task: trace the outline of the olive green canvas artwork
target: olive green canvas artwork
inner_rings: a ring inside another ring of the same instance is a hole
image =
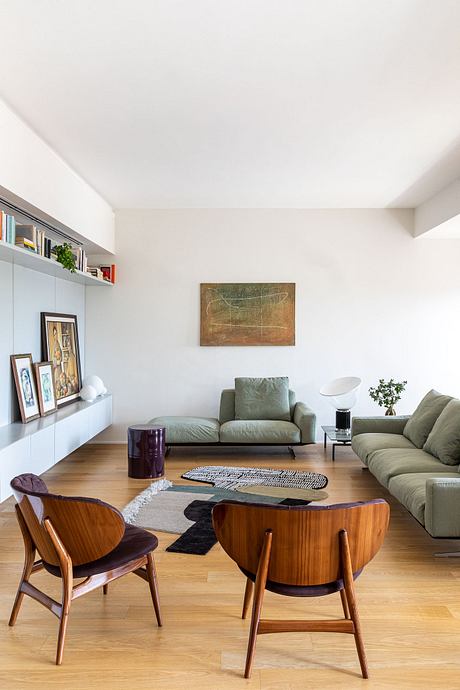
[[[295,345],[295,283],[202,283],[201,288],[201,319],[200,344],[204,346],[291,346]]]

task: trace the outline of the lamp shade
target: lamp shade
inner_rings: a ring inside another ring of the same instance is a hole
[[[337,410],[350,410],[356,403],[358,398],[360,386],[362,382],[360,378],[356,377],[342,377],[333,380],[321,387],[320,392],[322,396],[327,397],[332,406]]]

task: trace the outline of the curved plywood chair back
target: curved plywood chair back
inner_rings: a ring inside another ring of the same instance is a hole
[[[385,500],[379,499],[369,502],[320,507],[307,507],[269,506],[262,504],[247,504],[232,502],[221,502],[213,508],[213,522],[217,538],[226,552],[242,569],[256,574],[265,531],[270,529],[273,534],[268,576],[269,580],[288,585],[308,586],[326,584],[342,577],[339,535],[344,529],[348,535],[353,573],[360,570],[375,556],[382,544],[388,527],[389,517],[389,507]]]
[[[112,506],[96,499],[55,495],[48,492],[46,485],[40,478],[33,475],[21,475],[12,480],[11,484],[22,516],[32,539],[43,560],[52,565],[59,565],[59,559],[45,525],[45,518],[49,519],[71,559],[74,566],[96,560],[109,553],[120,543],[125,531],[125,522],[120,512]]]

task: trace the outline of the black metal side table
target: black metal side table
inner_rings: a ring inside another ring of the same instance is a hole
[[[165,440],[165,428],[158,425],[136,425],[128,427],[128,476],[132,478],[159,478],[164,476]]]
[[[338,446],[351,446],[351,430],[345,431],[341,430],[337,430],[335,426],[321,426],[324,433],[324,449],[326,449],[328,438],[332,443],[332,460],[335,461],[335,448]]]

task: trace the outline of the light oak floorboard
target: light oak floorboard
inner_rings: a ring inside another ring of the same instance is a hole
[[[179,476],[194,466],[208,464],[274,467],[321,471],[329,477],[328,503],[384,497],[391,505],[390,530],[382,550],[357,581],[356,588],[371,679],[362,680],[352,636],[320,633],[286,633],[259,637],[251,680],[242,679],[249,623],[240,619],[245,579],[218,545],[206,557],[190,556],[164,552],[176,536],[158,533],[160,544],[155,554],[164,625],[158,630],[146,582],[132,575],[110,584],[108,597],[98,590],[73,603],[62,667],[53,666],[58,628],[55,616],[26,596],[15,627],[8,628],[7,623],[22,568],[23,548],[11,498],[0,506],[0,688],[10,690],[33,688],[61,689],[158,690],[282,690],[358,688],[460,689],[460,647],[459,560],[433,559],[435,551],[459,549],[455,542],[432,540],[423,529],[362,466],[350,448],[337,450],[335,464],[319,444],[296,450],[297,458],[294,462],[283,448],[242,451],[238,449],[175,449],[166,462],[166,477],[175,482],[191,484]],[[96,496],[121,508],[151,482],[127,478],[126,446],[87,445],[43,475],[51,490],[64,494]],[[291,599],[266,593],[263,616],[269,618],[333,618],[341,615],[340,595],[314,599]],[[60,581],[41,571],[32,580],[54,598],[60,597]]]

